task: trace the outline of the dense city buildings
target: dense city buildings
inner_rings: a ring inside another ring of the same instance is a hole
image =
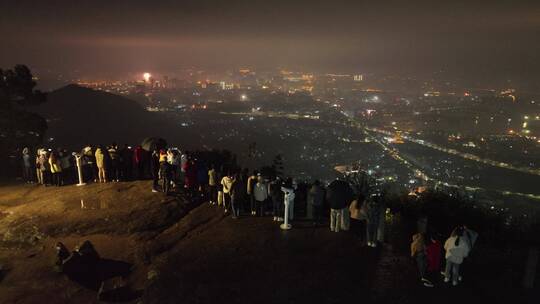
[[[52,303],[316,303],[540,303],[540,38],[540,1],[522,0],[502,1],[484,0],[408,1],[314,0],[52,1],[0,1],[0,303]]]
[[[537,200],[540,196],[536,186],[540,179],[540,105],[536,101],[538,96],[507,87],[498,87],[479,89],[458,86],[447,80],[419,79],[394,75],[321,73],[280,69],[271,71],[243,68],[222,73],[203,71],[181,71],[175,77],[152,73],[152,77],[142,73],[131,80],[108,82],[79,82],[83,86],[124,95],[136,100],[148,110],[162,112],[183,127],[199,127],[210,131],[200,138],[201,143],[211,142],[246,156],[248,143],[257,143],[258,152],[250,160],[251,167],[270,162],[275,155],[284,155],[290,172],[306,179],[323,178],[329,181],[335,176],[334,166],[359,164],[366,170],[384,181],[397,184],[400,188],[414,191],[426,185],[454,189],[494,201],[519,198]],[[275,144],[289,141],[286,145]]]

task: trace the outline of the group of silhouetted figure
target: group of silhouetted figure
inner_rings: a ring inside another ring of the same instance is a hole
[[[108,146],[85,146],[80,152],[68,153],[66,149],[37,149],[34,163],[29,148],[22,149],[23,177],[27,183],[60,186],[77,183],[102,183],[152,179],[151,191],[168,195],[185,195],[192,201],[207,202],[211,205],[222,208],[224,213],[235,219],[244,216],[272,217],[275,222],[291,222],[297,219],[301,210],[302,220],[316,226],[322,225],[326,214],[329,218],[331,232],[351,231],[366,245],[373,248],[384,241],[386,208],[382,193],[375,188],[368,191],[355,191],[347,180],[335,180],[326,185],[317,180],[312,183],[299,183],[293,178],[284,178],[273,172],[243,169],[231,162],[199,152],[181,151],[175,148],[161,148],[155,147],[144,149],[140,145],[133,148],[127,144],[120,148],[114,143]],[[478,234],[464,226],[458,226],[442,247],[440,240],[433,234],[419,233],[414,235],[411,247],[411,256],[416,260],[422,284],[427,287],[434,287],[434,273],[439,273],[443,260],[441,256],[445,254],[446,265],[442,274],[445,282],[451,281],[455,287],[462,279],[459,269],[475,242]],[[80,178],[78,172],[80,166]]]

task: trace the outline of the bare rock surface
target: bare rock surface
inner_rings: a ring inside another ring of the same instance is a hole
[[[101,298],[115,297],[127,290],[131,292],[124,301],[130,303],[344,303],[353,302],[376,303],[456,303],[460,302],[493,303],[534,303],[534,291],[524,292],[517,287],[520,273],[512,274],[520,260],[519,256],[506,256],[487,248],[478,247],[460,286],[454,288],[437,280],[435,288],[427,289],[420,284],[413,261],[409,257],[408,249],[412,226],[402,219],[394,219],[388,223],[387,242],[375,249],[363,245],[354,234],[346,232],[334,233],[326,227],[314,227],[308,222],[295,220],[291,231],[282,231],[271,217],[252,217],[247,215],[236,219],[224,215],[220,208],[186,199],[180,194],[170,197],[151,192],[151,180],[124,183],[92,184],[83,187],[69,186],[57,188],[26,185],[0,185],[0,303],[53,303],[98,303],[98,290],[102,286]],[[85,287],[54,270],[56,242],[61,241],[70,249],[85,240],[91,241],[100,256],[110,261],[120,261],[132,265],[129,275],[102,283],[95,288]]]

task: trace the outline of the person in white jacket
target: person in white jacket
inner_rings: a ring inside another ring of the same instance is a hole
[[[445,257],[446,259],[446,264],[444,276],[444,282],[448,282],[452,280],[453,287],[457,285],[459,280],[459,269],[464,259],[468,256],[470,249],[464,237],[464,230],[462,226],[458,226],[452,233],[450,237],[446,241],[444,246],[446,253]]]

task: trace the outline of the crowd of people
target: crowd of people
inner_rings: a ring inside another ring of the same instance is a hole
[[[478,234],[464,225],[458,225],[452,232],[445,242],[444,247],[434,233],[418,233],[413,235],[411,246],[411,256],[415,259],[421,281],[424,286],[432,288],[440,272],[445,283],[449,283],[451,280],[453,286],[458,285],[463,279],[460,270],[461,266],[469,255],[478,238]],[[442,258],[443,248],[444,250],[444,261]],[[442,269],[443,264],[442,261],[446,262]]]
[[[152,151],[144,150],[140,145],[133,148],[126,144],[120,148],[115,142],[107,146],[103,145],[95,146],[87,145],[80,151],[71,153],[62,148],[54,149],[39,148],[33,156],[29,148],[23,148],[22,153],[23,180],[27,183],[34,183],[45,186],[61,186],[78,182],[85,183],[91,182],[100,183],[127,181],[138,179],[146,179],[150,177],[154,179],[154,192],[158,191],[157,181],[168,176],[176,176],[181,164],[183,169],[189,166],[187,156],[174,148],[163,151],[156,150]],[[79,180],[77,169],[77,160],[80,160],[81,180]],[[164,161],[171,166],[163,166]],[[157,175],[163,172],[163,176]]]
[[[145,149],[140,145],[133,148],[126,144],[120,149],[116,143],[109,145],[85,146],[78,152],[69,153],[66,149],[37,149],[34,162],[29,148],[22,149],[23,178],[26,182],[47,186],[60,186],[76,183],[103,183],[152,178],[152,192],[161,192],[167,196],[181,191],[192,198],[202,199],[222,208],[224,212],[236,219],[241,216],[244,212],[252,216],[262,216],[271,215],[275,222],[292,221],[297,217],[295,202],[299,200],[306,202],[305,215],[315,226],[322,224],[325,211],[330,215],[330,229],[335,232],[351,230],[366,240],[368,246],[375,247],[384,237],[384,207],[380,200],[380,195],[373,194],[366,196],[361,193],[357,195],[346,182],[326,187],[321,182],[316,181],[309,185],[302,183],[301,188],[295,179],[282,177],[276,174],[256,170],[250,173],[248,169],[239,168],[234,161],[220,161],[215,158],[211,160],[196,152],[182,151],[174,148],[152,147]],[[79,181],[77,166],[80,166],[81,174]]]
[[[336,180],[326,185],[317,180],[310,184],[299,183],[293,178],[285,178],[273,172],[251,171],[239,168],[234,161],[221,161],[217,158],[209,159],[199,153],[154,147],[147,150],[140,145],[133,148],[127,144],[120,148],[114,143],[108,146],[86,146],[79,152],[70,153],[65,149],[37,149],[34,163],[29,148],[22,149],[23,178],[26,182],[58,187],[79,182],[107,183],[152,178],[152,191],[170,195],[181,192],[185,195],[221,208],[234,219],[244,216],[269,216],[276,222],[292,221],[298,218],[297,211],[302,210],[302,217],[314,226],[321,226],[326,214],[330,219],[329,227],[332,232],[350,231],[356,235],[360,241],[373,248],[384,241],[386,207],[381,190],[353,187],[348,180]],[[478,234],[464,226],[458,226],[444,244],[432,233],[418,233],[414,235],[411,247],[411,256],[416,260],[422,285],[433,288],[434,274],[439,272],[442,266],[442,256],[444,250],[446,265],[441,273],[445,282],[451,282],[455,286],[461,281],[460,266],[471,250]],[[294,204],[299,201],[305,202],[303,210]],[[77,166],[80,166],[82,181],[77,174]]]

